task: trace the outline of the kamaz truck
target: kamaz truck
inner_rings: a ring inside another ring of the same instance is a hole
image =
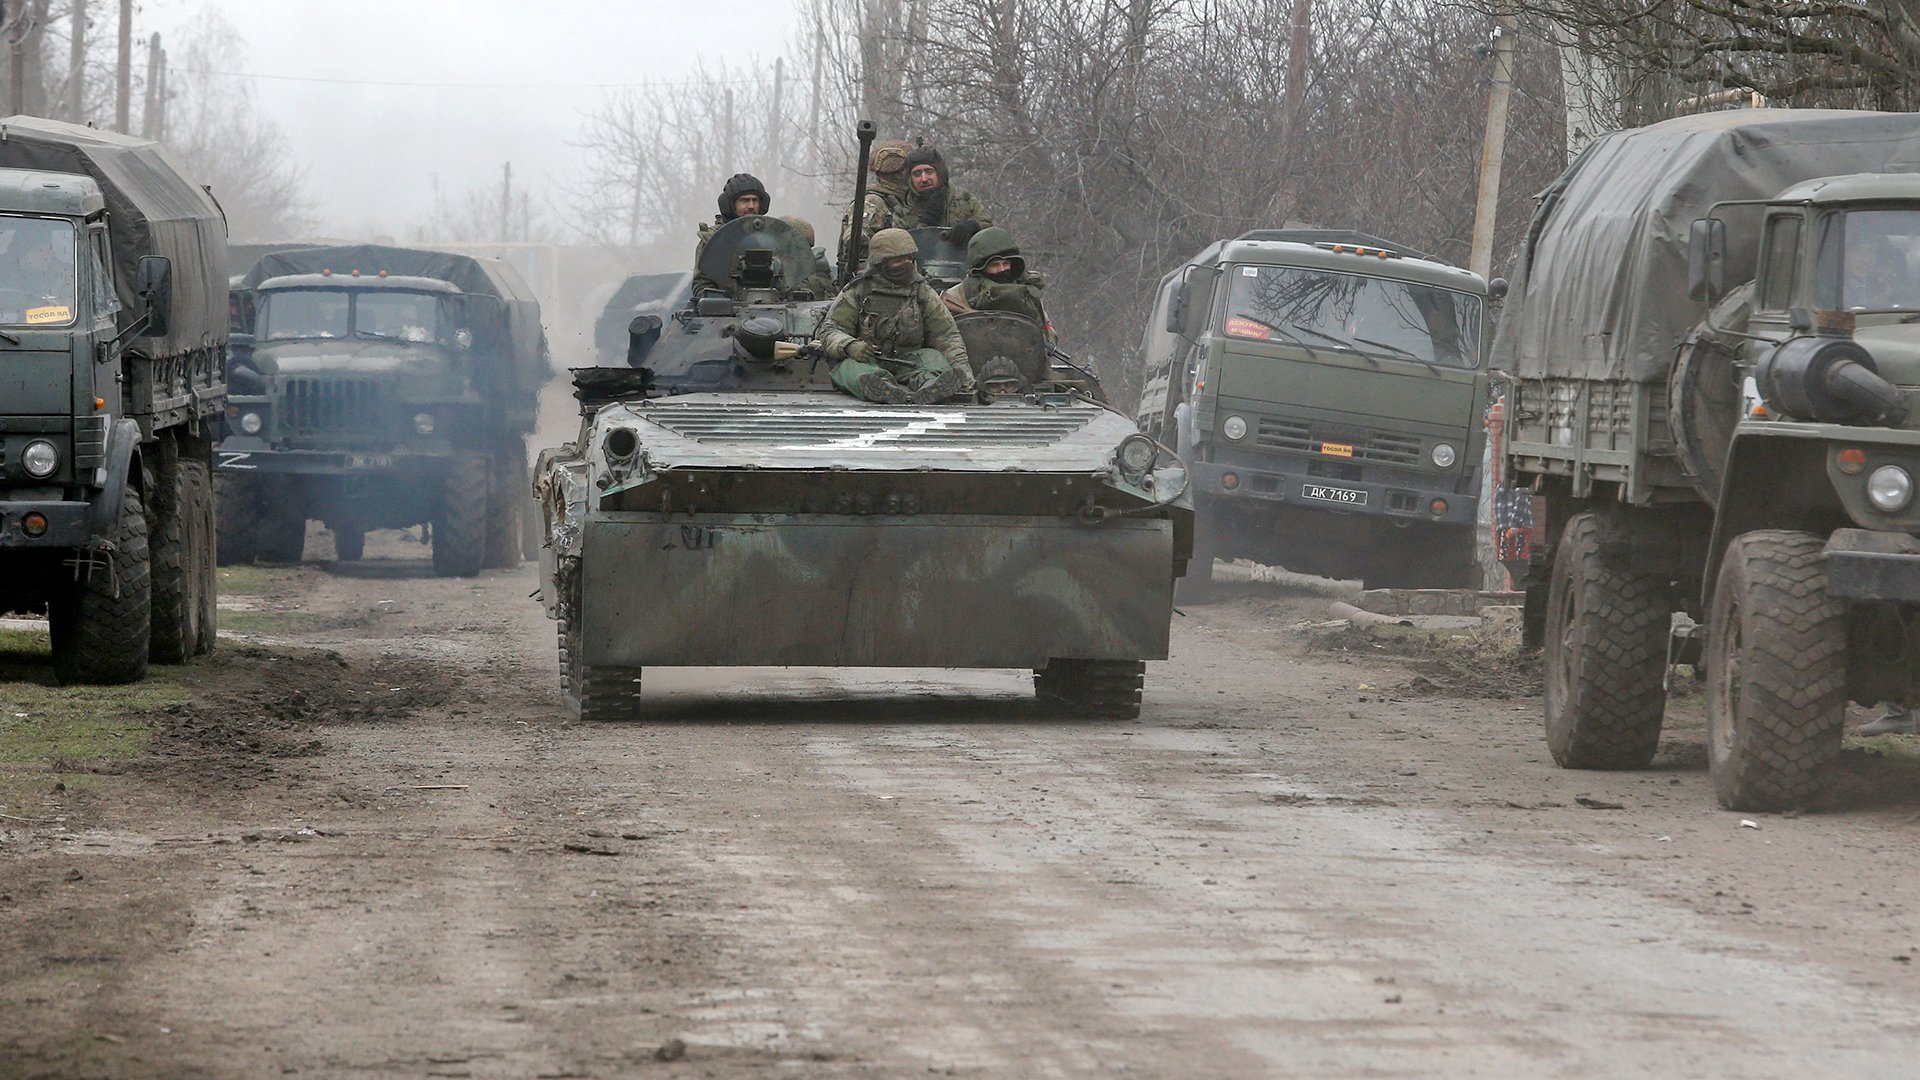
[[[1494,352],[1506,386],[1509,471],[1545,498],[1548,520],[1526,580],[1526,637],[1545,646],[1545,731],[1551,755],[1565,768],[1633,769],[1648,766],[1659,746],[1669,665],[1696,662],[1706,678],[1708,760],[1718,800],[1732,810],[1779,810],[1812,801],[1841,746],[1847,701],[1914,703],[1920,661],[1920,419],[1913,410],[1920,370],[1920,115],[1764,108],[1687,117],[1599,138],[1544,195],[1526,236]]]
[[[229,407],[231,434],[218,448],[221,562],[296,562],[302,557],[309,519],[326,523],[341,561],[360,559],[368,529],[428,526],[436,574],[469,577],[485,567],[511,567],[521,559],[523,517],[528,513],[525,437],[534,424],[537,392],[549,369],[539,306],[518,274],[504,262],[449,253],[373,245],[304,248],[267,254],[236,284],[235,293],[251,298],[251,349],[235,352],[235,393]]]
[[[1339,230],[1277,229],[1250,232],[1209,246],[1163,278],[1141,348],[1144,385],[1136,415],[1142,429],[1176,448],[1192,469],[1196,521],[1195,554],[1181,591],[1185,599],[1204,597],[1215,558],[1248,557],[1306,573],[1363,579],[1371,586],[1470,586],[1477,581],[1474,537],[1488,380],[1482,356],[1488,285],[1479,276],[1370,235]]]
[[[216,202],[155,142],[42,119],[15,115],[0,121],[0,611],[47,612],[54,672],[62,682],[128,683],[144,676],[150,662],[179,663],[213,648],[216,625],[211,450],[225,407],[223,356],[227,334],[225,220]]]

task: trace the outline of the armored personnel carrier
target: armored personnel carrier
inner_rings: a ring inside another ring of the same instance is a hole
[[[779,219],[748,216],[716,231],[698,268],[707,278],[733,284],[733,295],[708,293],[666,319],[644,314],[633,320],[626,366],[574,370],[583,419],[578,440],[539,455],[534,489],[545,522],[541,599],[559,627],[562,680],[569,707],[587,720],[637,717],[642,670],[659,665],[1029,668],[1039,697],[1081,716],[1137,716],[1145,661],[1166,656],[1173,584],[1190,554],[1192,521],[1184,463],[1113,410],[1053,383],[1043,331],[1029,322],[1023,337],[1003,313],[961,321],[970,348],[1014,361],[1023,374],[989,404],[906,406],[869,404],[834,391],[813,342],[832,302],[790,299],[812,267],[812,251]]]

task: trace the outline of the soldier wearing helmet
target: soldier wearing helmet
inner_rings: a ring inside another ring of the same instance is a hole
[[[930,404],[973,393],[973,380],[962,336],[945,305],[920,274],[917,262],[918,244],[901,228],[877,231],[869,243],[869,268],[838,294],[822,327],[820,343],[827,358],[837,361],[829,375],[835,387],[864,400],[892,404]]]
[[[797,216],[784,216],[781,220],[794,227],[813,251],[814,259],[813,269],[800,286],[815,299],[825,299],[833,293],[832,270],[823,249],[815,246],[816,233],[812,224],[805,219]]]
[[[984,206],[971,192],[951,185],[949,171],[944,158],[935,147],[920,145],[906,155],[904,167],[908,189],[907,206],[912,216],[912,224],[901,227],[936,227],[950,230],[947,238],[958,244],[967,244],[978,230],[992,224]]]
[[[1026,316],[1046,328],[1051,341],[1052,332],[1041,298],[1044,283],[1039,274],[1029,272],[1012,235],[1004,228],[992,225],[975,234],[967,245],[969,271],[966,277],[941,295],[949,310],[957,314],[973,311],[1007,311]]]
[[[719,212],[711,224],[701,224],[698,229],[698,239],[694,259],[696,271],[692,283],[692,295],[696,298],[708,291],[731,292],[727,285],[713,281],[700,274],[697,269],[701,258],[714,231],[720,226],[739,217],[762,215],[769,212],[771,199],[763,183],[750,174],[742,173],[733,175],[725,184],[717,200]]]
[[[905,178],[905,160],[912,147],[904,140],[887,140],[875,144],[869,156],[869,168],[872,178],[864,200],[863,243],[870,244],[874,233],[887,228],[913,228],[912,219],[907,209],[908,191]],[[850,212],[841,231],[842,250],[851,225]]]

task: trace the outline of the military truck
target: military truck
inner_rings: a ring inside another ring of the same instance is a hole
[[[1628,769],[1648,766],[1659,744],[1669,664],[1698,661],[1707,680],[1708,757],[1717,799],[1731,810],[1777,810],[1812,800],[1842,741],[1846,702],[1913,701],[1920,609],[1920,509],[1912,502],[1920,436],[1911,408],[1920,368],[1920,115],[1765,108],[1685,117],[1600,138],[1545,192],[1526,239],[1494,351],[1507,391],[1508,468],[1546,498],[1545,532],[1526,577],[1526,637],[1545,646],[1547,743],[1562,767]]]
[[[790,226],[776,218],[747,216],[716,229],[698,268],[707,278],[732,283],[734,296],[708,295],[666,318],[635,318],[626,365],[574,371],[583,417],[577,440],[539,455],[535,490],[545,519],[541,601],[558,623],[562,684],[570,708],[588,720],[638,717],[641,673],[647,667],[791,665],[1031,669],[1037,696],[1081,716],[1137,716],[1145,659],[1166,656],[1173,584],[1189,553],[1191,520],[1184,464],[1123,416],[1052,382],[1043,327],[1004,312],[961,318],[969,349],[1018,362],[1025,390],[988,404],[897,406],[861,402],[831,388],[828,364],[812,345],[831,302],[794,300],[813,264],[812,252]]]
[[[311,518],[326,523],[341,561],[361,559],[367,530],[428,525],[436,574],[469,577],[484,567],[511,567],[521,560],[521,515],[528,512],[525,437],[534,424],[536,395],[547,371],[547,348],[538,305],[517,273],[504,262],[451,253],[373,245],[300,248],[266,254],[238,284],[254,306],[251,347],[232,378],[254,392],[233,395],[229,407],[232,432],[219,446],[220,558],[226,563],[299,561]]]
[[[1489,379],[1482,361],[1487,285],[1479,276],[1374,236],[1342,230],[1264,229],[1214,243],[1163,277],[1140,350],[1144,370],[1137,422],[1191,463],[1198,520],[1194,562],[1182,586],[1182,597],[1204,597],[1215,558],[1247,557],[1306,573],[1364,579],[1369,586],[1468,586],[1477,583],[1474,531]]]
[[[54,673],[64,683],[120,683],[142,679],[150,662],[180,663],[213,649],[216,629],[211,451],[225,405],[224,219],[217,203],[154,142],[33,117],[0,119],[0,388],[0,611],[47,612]]]

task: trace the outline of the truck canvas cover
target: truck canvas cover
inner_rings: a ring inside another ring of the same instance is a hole
[[[1701,114],[1611,134],[1596,141],[1543,193],[1517,261],[1493,352],[1493,367],[1526,378],[1574,378],[1644,383],[1665,380],[1682,339],[1706,316],[1706,304],[1687,295],[1688,236],[1692,221],[1707,216],[1717,201],[1771,199],[1799,181],[1852,173],[1920,173],[1920,114],[1855,111],[1757,109]],[[1730,287],[1755,277],[1759,229],[1728,228],[1726,280]]]
[[[0,167],[88,175],[101,187],[109,215],[123,328],[136,317],[140,302],[129,291],[139,256],[163,255],[172,261],[172,322],[167,336],[140,340],[137,350],[158,357],[222,344],[228,328],[226,224],[222,210],[208,192],[185,179],[185,171],[166,149],[149,140],[36,117],[16,115],[0,119]]]

